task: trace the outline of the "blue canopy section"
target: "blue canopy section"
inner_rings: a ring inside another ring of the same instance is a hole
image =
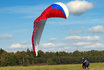
[[[64,14],[66,17],[66,15],[63,9],[60,5],[56,4],[52,4],[51,6],[52,10],[53,8],[61,10]]]

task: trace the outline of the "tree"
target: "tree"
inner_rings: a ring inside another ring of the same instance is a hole
[[[7,66],[8,64],[8,60],[9,56],[7,52],[5,51],[3,51],[1,55],[0,53],[0,66]]]
[[[13,53],[9,53],[8,61],[8,65],[13,66],[18,64],[17,61],[18,61],[16,55]]]

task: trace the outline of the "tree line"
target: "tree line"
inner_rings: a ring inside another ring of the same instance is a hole
[[[67,52],[63,51],[57,52],[44,52],[41,50],[38,51],[38,54],[40,54],[36,57],[33,52],[34,51],[32,51],[28,49],[26,50],[28,51],[18,51],[14,53],[15,52],[8,52],[2,49],[0,49],[0,66],[7,66],[22,65],[26,66],[29,65],[33,65],[44,64],[48,64],[52,65],[57,64],[77,64],[81,63],[81,58],[83,58],[83,57],[89,60],[89,61],[94,63],[95,62],[104,62],[104,51],[90,50],[92,51],[79,51],[77,50],[73,52]]]

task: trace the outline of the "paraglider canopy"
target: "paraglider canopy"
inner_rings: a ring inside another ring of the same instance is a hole
[[[34,22],[34,26],[32,38],[32,42],[33,50],[36,56],[38,56],[38,47],[42,33],[47,19],[50,18],[56,18],[54,17],[65,18],[66,19],[68,17],[69,13],[68,9],[66,5],[60,2],[56,2],[58,3],[55,3],[51,5],[43,11],[43,12]]]

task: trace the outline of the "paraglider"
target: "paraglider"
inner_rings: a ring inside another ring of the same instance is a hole
[[[41,36],[45,25],[47,19],[50,18],[56,18],[54,17],[65,18],[66,19],[68,17],[69,13],[68,9],[66,5],[60,2],[59,2],[52,4],[52,5],[45,9],[41,15],[34,21],[34,25],[33,28],[34,26],[32,37],[32,44],[33,50],[36,56],[38,56],[38,47]]]

